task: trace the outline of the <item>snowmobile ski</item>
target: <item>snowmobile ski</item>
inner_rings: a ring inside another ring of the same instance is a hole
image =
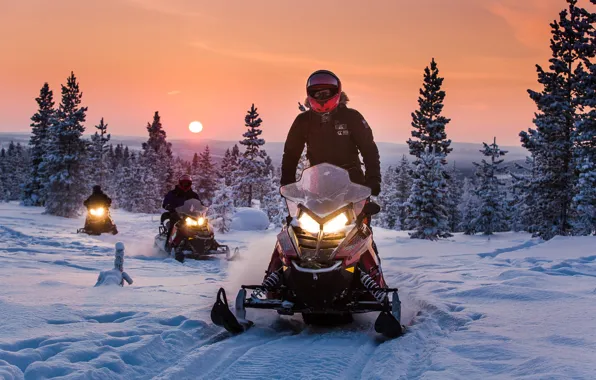
[[[233,314],[228,305],[226,294],[224,289],[220,288],[217,294],[217,298],[211,312],[211,319],[214,324],[223,327],[232,334],[238,334],[243,332],[253,326],[253,322],[246,320],[243,318],[245,314],[243,302],[244,302],[245,293],[239,292],[237,299],[236,306],[237,314],[240,318]],[[240,298],[240,304],[237,303]]]

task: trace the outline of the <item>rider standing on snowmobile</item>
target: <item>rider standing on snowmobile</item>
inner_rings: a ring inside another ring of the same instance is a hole
[[[167,232],[165,245],[167,251],[168,243],[174,224],[179,220],[179,217],[175,210],[179,207],[184,205],[187,200],[196,199],[202,203],[197,193],[192,190],[192,179],[190,175],[186,174],[179,177],[179,182],[174,189],[167,193],[161,206],[169,212],[162,214],[162,222],[166,219],[170,219],[169,227]]]
[[[337,76],[328,70],[319,70],[309,76],[306,86],[307,95],[306,106],[311,109],[298,115],[292,125],[287,136],[282,161],[282,167],[281,186],[295,182],[296,171],[299,160],[306,144],[307,150],[306,156],[312,166],[325,162],[347,169],[352,182],[367,186],[371,189],[372,195],[379,195],[381,184],[380,162],[378,149],[374,141],[372,131],[364,117],[357,111],[347,107],[348,98],[342,90],[341,82]],[[359,152],[362,156],[366,172],[362,171]]]
[[[348,108],[346,104],[348,99],[342,88],[339,78],[331,72],[326,70],[319,70],[310,75],[307,81],[306,88],[307,93],[306,106],[311,109],[298,115],[291,127],[286,140],[282,162],[281,186],[296,182],[295,178],[297,166],[305,145],[307,149],[307,157],[312,166],[322,163],[329,163],[347,170],[352,182],[366,186],[371,189],[371,194],[377,196],[380,192],[381,182],[380,161],[378,149],[374,141],[372,131],[366,120],[358,111]],[[268,274],[275,271],[281,267],[281,261],[274,250],[267,270]],[[366,172],[362,171],[359,154],[362,155]],[[373,248],[378,257],[378,249],[373,241]],[[370,217],[364,221],[370,227]]]
[[[87,198],[84,202],[84,206],[88,208],[94,206],[102,206],[108,208],[111,206],[112,200],[104,193],[99,185],[93,186],[92,195]]]

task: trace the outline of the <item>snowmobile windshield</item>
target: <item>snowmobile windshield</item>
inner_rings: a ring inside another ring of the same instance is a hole
[[[371,191],[368,187],[353,183],[349,177],[348,171],[342,168],[327,163],[323,163],[306,169],[298,182],[281,187],[280,191],[282,196],[287,200],[290,215],[297,216],[298,212],[298,205],[301,204],[319,217],[323,218],[337,210],[350,204],[363,201],[371,195]]]
[[[175,209],[178,214],[182,214],[197,218],[205,215],[208,209],[206,206],[202,205],[200,201],[196,199],[192,199],[185,201],[184,205],[181,206]]]

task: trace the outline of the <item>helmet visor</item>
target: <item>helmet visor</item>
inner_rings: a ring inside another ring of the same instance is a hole
[[[320,86],[330,88],[332,87],[339,88],[340,84],[338,78],[333,75],[333,74],[325,72],[318,72],[310,76],[307,82],[307,89],[316,86]]]

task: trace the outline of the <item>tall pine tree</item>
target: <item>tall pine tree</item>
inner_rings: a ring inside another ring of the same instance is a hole
[[[485,157],[490,157],[490,162],[483,158],[480,164],[474,163],[477,167],[476,175],[479,179],[476,193],[479,199],[479,206],[476,217],[472,221],[474,231],[482,232],[485,235],[492,235],[493,233],[507,230],[506,196],[503,189],[504,183],[500,180],[499,175],[505,173],[505,168],[500,165],[505,161],[501,158],[508,152],[500,149],[496,142],[496,137],[491,145],[483,143],[484,149],[480,151]]]
[[[108,163],[105,159],[109,150],[108,142],[110,141],[111,135],[107,133],[108,124],[105,124],[103,118],[101,118],[100,123],[94,127],[98,130],[92,135],[89,156],[89,165],[90,173],[92,176],[94,185],[104,186],[106,182],[108,174]]]
[[[265,162],[266,152],[261,148],[265,144],[265,140],[259,137],[262,133],[260,127],[262,120],[253,104],[245,117],[245,125],[248,129],[243,135],[244,139],[239,143],[245,146],[245,150],[239,161],[239,169],[241,177],[238,178],[239,182],[237,188],[242,201],[241,205],[249,207],[252,205],[252,201],[258,198],[260,188],[266,180],[266,166]]]
[[[399,224],[400,230],[406,230],[410,229],[406,221],[408,215],[407,208],[405,205],[410,196],[413,181],[411,173],[412,169],[406,155],[404,154],[397,169],[396,180],[396,200],[399,207]]]
[[[419,91],[420,95],[418,99],[419,109],[412,113],[414,131],[411,132],[414,139],[407,140],[411,154],[417,158],[414,163],[417,169],[413,172],[413,182],[407,209],[413,213],[407,217],[406,224],[416,230],[411,236],[415,238],[421,238],[434,240],[440,237],[447,237],[451,236],[448,232],[448,217],[446,209],[448,199],[445,179],[447,178],[444,167],[446,155],[453,151],[450,147],[451,141],[447,139],[445,128],[450,120],[442,115],[443,103],[446,94],[441,88],[444,78],[440,77],[437,65],[433,57],[430,66],[425,68],[423,86]],[[431,206],[436,206],[437,210],[429,210]],[[431,179],[437,181],[433,185],[429,182]],[[418,191],[425,191],[423,195],[415,193]],[[431,154],[436,157],[430,159]]]
[[[382,177],[381,192],[377,199],[382,211],[379,216],[373,219],[374,224],[384,228],[393,229],[397,229],[399,222],[399,207],[400,205],[397,199],[396,179],[397,175],[395,168],[389,166]]]
[[[578,178],[573,200],[576,211],[576,219],[574,223],[574,233],[582,235],[596,234],[596,63],[590,62],[584,62],[576,69],[576,84],[575,88],[577,95],[578,115],[571,138],[574,146],[574,165]],[[592,29],[590,38],[592,46],[596,45],[596,31]],[[593,22],[596,17],[593,13],[585,18],[585,22]]]
[[[478,213],[479,205],[479,201],[476,192],[476,186],[472,178],[465,178],[463,182],[462,194],[461,201],[459,205],[459,208],[461,216],[461,221],[458,229],[462,231],[467,235],[472,235],[476,233],[474,221]]]
[[[48,83],[44,83],[40,91],[40,95],[35,99],[38,105],[38,110],[31,118],[32,122],[30,126],[32,129],[29,144],[31,151],[31,156],[30,167],[28,171],[28,177],[25,183],[23,194],[23,204],[27,206],[43,206],[45,202],[45,185],[47,182],[47,175],[40,169],[49,139],[49,130],[55,114],[53,94],[49,87]]]
[[[446,187],[442,161],[443,156],[430,152],[427,147],[427,151],[420,156],[413,174],[414,179],[410,196],[406,204],[409,214],[406,223],[415,231],[409,234],[411,238],[435,240],[452,236],[448,231],[448,223],[447,213],[445,209]]]
[[[448,170],[446,179],[447,183],[447,189],[446,208],[448,219],[449,230],[452,232],[459,232],[459,227],[462,220],[461,212],[459,206],[461,202],[462,194],[462,182],[459,177],[459,171],[455,168],[455,161],[450,170]]]
[[[537,64],[538,81],[544,88],[540,91],[527,90],[539,109],[534,118],[535,129],[520,132],[522,145],[530,151],[535,159],[537,175],[529,185],[529,190],[535,194],[536,200],[533,218],[535,234],[547,240],[557,235],[568,235],[572,233],[572,218],[574,213],[572,202],[576,189],[577,177],[575,169],[573,138],[578,120],[583,115],[579,112],[578,85],[582,80],[582,76],[578,74],[579,67],[589,65],[595,53],[595,46],[588,40],[594,32],[594,15],[582,8],[576,6],[577,0],[567,0],[568,8],[560,13],[559,20],[551,23],[551,47],[552,56],[548,72]]]
[[[515,164],[515,170],[511,171],[512,183],[510,187],[510,192],[512,195],[512,204],[513,208],[511,216],[511,229],[516,232],[523,231],[534,233],[533,227],[534,223],[533,219],[533,211],[535,208],[536,196],[531,190],[531,185],[535,179],[535,162],[533,157],[526,157],[525,165]]]
[[[81,107],[82,94],[75,76],[72,72],[66,84],[61,86],[62,99],[49,130],[49,140],[41,167],[48,177],[45,207],[48,214],[66,217],[77,217],[87,194],[87,180],[85,174],[85,163],[87,159],[87,142],[83,138],[87,107]]]
[[[138,161],[140,165],[146,172],[143,176],[145,179],[145,193],[144,200],[146,203],[145,212],[155,212],[160,211],[163,197],[172,185],[177,179],[173,178],[172,162],[173,160],[171,145],[166,139],[166,133],[162,126],[161,119],[158,111],[156,111],[152,122],[147,124],[147,129],[149,136],[148,141],[142,144],[143,153]]]
[[[418,99],[419,109],[412,113],[413,122],[411,126],[415,128],[411,133],[415,140],[411,139],[407,141],[410,150],[410,154],[419,158],[426,151],[433,152],[437,155],[442,155],[443,159],[453,150],[450,148],[451,140],[447,139],[445,127],[451,120],[443,116],[442,117],[443,103],[446,94],[441,88],[444,78],[440,77],[437,65],[433,57],[430,67],[426,67],[424,73],[423,86],[419,91],[420,95]]]
[[[199,156],[198,161],[198,180],[194,187],[198,192],[202,200],[207,204],[211,204],[213,201],[215,192],[217,188],[217,181],[214,162],[213,164],[209,147],[208,144]]]

